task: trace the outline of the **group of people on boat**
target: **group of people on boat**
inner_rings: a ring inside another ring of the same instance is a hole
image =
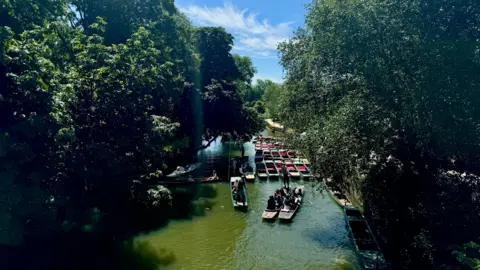
[[[298,205],[299,205],[301,201],[302,191],[300,188],[296,187],[292,190],[291,191],[289,187],[283,187],[285,188],[277,189],[273,194],[273,196],[270,196],[267,202],[267,209],[271,210],[275,210],[280,208],[283,206],[285,206],[291,209],[293,209]]]
[[[232,187],[232,191],[234,200],[238,203],[243,203],[244,205],[246,200],[245,197],[245,191],[246,183],[245,178],[243,175],[240,180],[236,180]]]

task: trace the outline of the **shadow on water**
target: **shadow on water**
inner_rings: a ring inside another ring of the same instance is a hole
[[[196,216],[204,216],[207,210],[212,208],[216,206],[216,202],[212,199],[217,196],[217,190],[213,186],[209,185],[194,185],[189,187],[185,187],[171,188],[172,196],[173,199],[172,204],[172,208],[170,212],[170,218],[177,219],[191,219]]]
[[[244,213],[248,213],[249,212],[249,208],[235,208],[234,210],[238,212]]]
[[[55,270],[74,269],[72,270],[97,269],[115,269],[128,270],[132,269],[145,270],[154,270],[161,266],[166,266],[174,262],[176,258],[174,254],[167,250],[157,250],[146,242],[135,242],[130,241],[123,243],[113,239],[105,233],[88,233],[78,231],[66,233],[57,233],[49,237],[45,237],[33,239],[26,239],[21,245],[12,247],[4,245],[0,246],[0,269],[18,270],[22,269]]]

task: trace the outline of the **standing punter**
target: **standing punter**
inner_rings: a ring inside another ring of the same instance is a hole
[[[282,169],[283,179],[284,187],[289,188],[289,181],[288,172],[286,168],[285,164],[282,164]]]

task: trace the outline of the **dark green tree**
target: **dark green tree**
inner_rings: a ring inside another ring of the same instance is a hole
[[[281,61],[286,71],[285,94],[280,115],[286,125],[305,135],[294,138],[295,144],[307,155],[319,177],[332,179],[333,184],[363,201],[367,216],[373,220],[381,235],[389,240],[383,242],[387,257],[411,268],[435,268],[450,258],[448,250],[450,245],[478,239],[479,235],[474,228],[480,224],[478,218],[472,214],[478,207],[478,202],[470,199],[479,190],[474,177],[461,178],[445,172],[457,171],[478,172],[480,118],[474,116],[480,108],[480,99],[475,98],[479,83],[478,33],[473,26],[479,23],[479,17],[475,15],[480,8],[480,4],[473,1],[447,1],[435,3],[428,1],[318,1],[308,6],[305,27],[298,30],[294,38],[280,45]],[[447,234],[450,230],[463,232],[458,234]]]

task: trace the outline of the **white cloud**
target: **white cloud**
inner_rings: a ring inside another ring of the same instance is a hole
[[[216,7],[212,8],[204,6],[202,7],[194,5],[182,6],[178,6],[180,10],[188,16],[194,24],[204,26],[220,26],[225,28],[235,36],[235,43],[234,50],[238,52],[247,54],[252,57],[263,58],[275,58],[278,43],[287,39],[292,33],[291,21],[272,25],[266,20],[258,20],[257,14],[249,12],[247,9],[241,10],[229,3],[225,3],[224,6]]]

